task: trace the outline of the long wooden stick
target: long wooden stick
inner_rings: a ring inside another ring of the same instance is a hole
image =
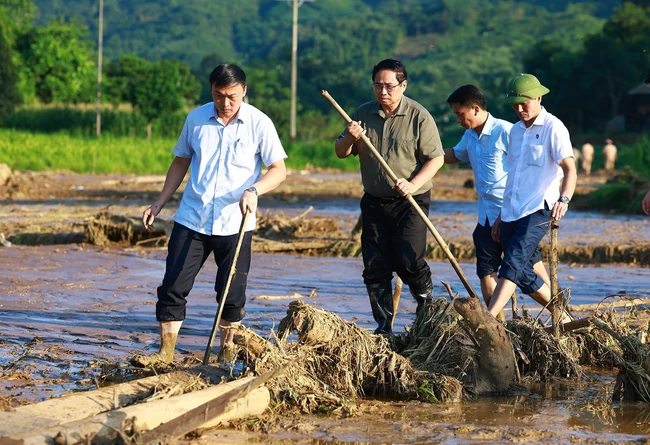
[[[550,281],[551,301],[553,305],[552,316],[553,335],[557,338],[559,338],[561,334],[561,320],[564,309],[564,305],[560,294],[557,274],[558,274],[557,236],[558,225],[556,219],[552,217],[551,222],[551,241],[550,264]]]
[[[448,246],[437,231],[428,217],[423,211],[410,194],[404,196],[412,205],[429,229],[437,243],[442,249],[459,278],[467,291],[472,298],[479,298],[466,278],[463,272]],[[366,144],[374,156],[391,179],[396,182],[398,178],[381,156],[367,136],[364,134],[360,137]],[[322,94],[349,124],[352,120],[349,116],[329,94],[326,90],[322,90]]]
[[[244,214],[238,236],[238,238],[229,273],[227,280],[221,295],[221,301],[217,312],[215,318],[208,344],[206,348],[203,360],[203,365],[207,365],[208,363],[217,329],[218,329],[223,309],[232,280],[236,272],[236,266],[245,231],[247,221],[249,214],[248,209]]]

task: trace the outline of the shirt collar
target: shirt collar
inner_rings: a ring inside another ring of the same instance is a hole
[[[495,123],[494,119],[490,113],[488,113],[488,116],[484,126],[481,132],[481,136],[484,135],[490,136]]]
[[[542,107],[540,112],[533,122],[531,126],[543,126],[546,121],[549,114],[545,109],[542,105]],[[521,119],[518,123],[520,127],[524,128],[525,129],[526,128],[525,124]]]
[[[248,103],[242,102],[237,116],[237,122],[243,123],[247,121],[251,115],[251,107]],[[218,117],[216,108],[213,102],[211,107],[208,107],[208,119],[213,118],[216,122]]]
[[[400,115],[406,115],[409,108],[408,99],[406,96],[403,95],[397,108],[393,114],[393,116]],[[379,114],[381,110],[381,106],[379,102],[375,100],[374,108],[373,110],[373,114]]]

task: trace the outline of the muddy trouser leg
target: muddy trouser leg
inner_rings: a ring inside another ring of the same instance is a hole
[[[391,282],[393,277],[390,240],[393,228],[390,218],[387,218],[386,210],[395,200],[388,200],[374,197],[366,193],[361,199],[362,223],[362,231],[361,240],[364,265],[363,277],[368,291],[373,316],[378,325],[375,333],[390,333],[390,325],[393,315],[392,286]]]

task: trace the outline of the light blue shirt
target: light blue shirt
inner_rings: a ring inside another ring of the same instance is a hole
[[[209,235],[232,235],[238,233],[242,219],[239,201],[245,190],[259,180],[263,164],[268,166],[287,157],[274,126],[269,117],[251,105],[242,103],[236,119],[233,119],[226,127],[217,117],[214,103],[210,102],[190,112],[186,120],[181,134],[173,151],[174,155],[184,158],[191,158],[190,167],[190,176],[174,219],[177,222],[197,232]],[[246,231],[254,230],[256,223],[255,218],[249,218]]]
[[[465,162],[470,162],[473,170],[478,198],[478,223],[484,226],[486,217],[491,227],[499,214],[502,205],[507,176],[507,166],[506,161],[512,124],[506,121],[494,118],[489,114],[480,137],[473,128],[466,130],[459,143],[453,147],[454,156],[459,160]]]

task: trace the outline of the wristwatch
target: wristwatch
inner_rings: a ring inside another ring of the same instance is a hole
[[[248,188],[247,187],[246,191],[250,192],[256,195],[257,196],[258,196],[258,192],[256,188],[257,187],[252,186]]]
[[[569,203],[571,199],[567,196],[565,195],[563,195],[559,197],[558,202],[564,203],[567,204]]]

